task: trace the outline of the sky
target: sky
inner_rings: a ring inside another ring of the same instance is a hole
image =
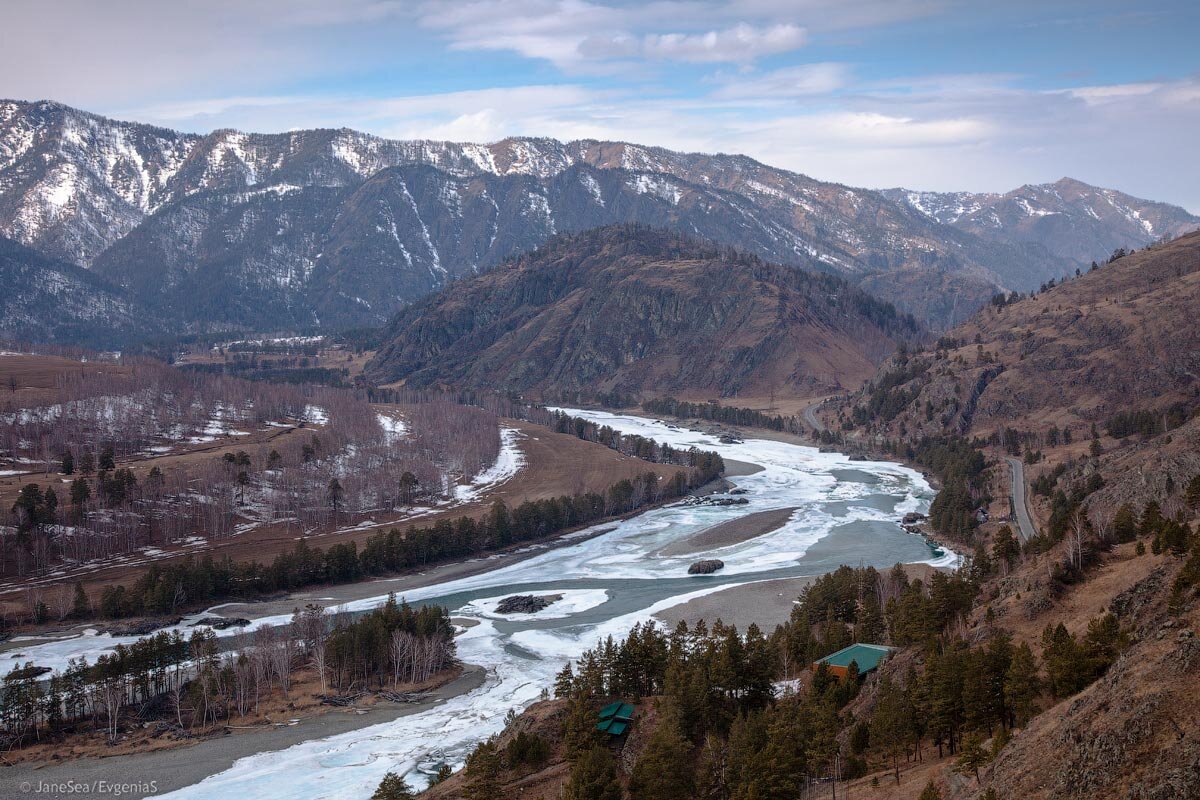
[[[998,192],[1067,176],[1200,211],[1200,4],[1194,0],[994,2],[979,0],[657,0],[637,4],[607,0],[329,0],[4,0],[0,40],[0,97],[53,100],[102,114],[200,133],[222,128],[269,132],[315,127],[348,127],[388,137],[490,142],[512,135],[621,140],[688,151],[743,153],[772,165],[854,186]]]

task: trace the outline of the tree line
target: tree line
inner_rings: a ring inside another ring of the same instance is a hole
[[[770,415],[757,410],[724,405],[714,402],[697,403],[681,401],[671,397],[646,400],[641,403],[643,411],[653,414],[684,418],[705,419],[728,424],[795,433],[803,432],[804,428],[797,417],[793,416]]]
[[[277,555],[269,564],[189,557],[176,564],[152,564],[134,584],[105,586],[94,606],[86,604],[97,616],[112,618],[146,614],[165,614],[233,598],[248,599],[317,584],[350,583],[370,576],[403,571],[470,556],[551,535],[637,510],[647,505],[678,497],[718,476],[716,462],[697,453],[695,467],[679,471],[664,481],[654,472],[616,482],[604,493],[590,492],[524,502],[512,509],[498,499],[480,519],[468,516],[441,519],[431,525],[375,532],[360,546],[354,542],[334,544],[323,550],[302,539],[289,551]]]
[[[28,663],[14,667],[4,678],[0,693],[0,738],[10,747],[88,730],[103,730],[109,742],[116,742],[123,721],[132,716],[137,723],[155,719],[181,729],[203,728],[228,718],[258,713],[263,700],[277,693],[288,698],[297,668],[308,666],[318,674],[323,692],[329,683],[341,691],[421,683],[456,665],[455,646],[447,609],[436,606],[413,608],[390,595],[384,606],[355,620],[346,614],[332,615],[315,603],[296,610],[289,625],[261,627],[220,640],[209,626],[196,627],[187,638],[178,630],[161,632],[118,647],[89,664],[84,656],[71,660],[66,670],[51,674]]]

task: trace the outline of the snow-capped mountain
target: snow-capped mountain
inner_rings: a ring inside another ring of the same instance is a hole
[[[397,309],[463,275],[475,274],[559,234],[625,221],[665,227],[739,247],[773,261],[842,274],[938,328],[957,321],[982,304],[999,287],[1023,290],[1064,272],[1063,264],[1032,238],[1000,235],[945,221],[903,199],[820,181],[736,155],[688,154],[618,142],[512,138],[486,145],[425,141],[393,141],[341,128],[254,135],[225,129],[201,136],[108,119],[50,102],[0,101],[0,234],[99,274],[187,330],[219,324],[264,329],[295,325],[336,327],[381,324]]]
[[[1005,194],[953,192],[945,193],[892,189],[882,192],[889,198],[905,204],[932,219],[984,237],[1007,242],[1024,242],[1042,246],[1053,255],[1081,268],[1120,247],[1139,248],[1163,239],[1172,239],[1200,227],[1200,219],[1177,206],[1141,199],[1115,190],[1096,187],[1068,177],[1053,183],[1023,186]]]

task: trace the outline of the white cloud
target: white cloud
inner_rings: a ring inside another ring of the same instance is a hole
[[[712,95],[718,99],[768,101],[831,93],[848,85],[851,77],[849,68],[846,64],[830,63],[815,63],[782,68],[759,75],[740,76],[724,79]]]
[[[1152,94],[1164,86],[1160,83],[1146,82],[1071,88],[1057,91],[1082,100],[1091,105],[1107,103],[1124,99]]]
[[[581,44],[579,50],[581,55],[600,58],[638,58],[708,63],[731,62],[748,63],[769,55],[792,51],[804,46],[807,37],[804,29],[796,25],[780,24],[757,28],[743,23],[723,30],[713,30],[701,33],[656,33],[637,37],[626,34],[587,37]]]

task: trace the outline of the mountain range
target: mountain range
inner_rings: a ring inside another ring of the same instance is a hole
[[[555,236],[623,222],[666,228],[738,248],[777,263],[837,274],[939,329],[962,320],[1000,289],[1028,290],[1120,247],[1138,247],[1200,225],[1187,211],[1070,181],[1003,195],[938,195],[897,190],[879,192],[828,183],[736,155],[683,153],[619,142],[511,138],[487,145],[383,139],[343,128],[254,135],[225,129],[202,135],[107,119],[52,102],[0,101],[0,234],[55,260],[81,267],[124,290],[146,315],[169,320],[172,330],[338,328],[384,324],[398,310],[463,276],[478,274]]]
[[[384,332],[384,344],[365,372],[377,384],[401,381],[410,386],[449,385],[465,388],[491,388],[553,397],[565,393],[671,394],[701,398],[782,392],[818,394],[860,384],[901,341],[916,339],[923,331],[913,319],[836,276],[766,263],[760,259],[674,233],[623,224],[555,238],[538,249],[403,309]]]

